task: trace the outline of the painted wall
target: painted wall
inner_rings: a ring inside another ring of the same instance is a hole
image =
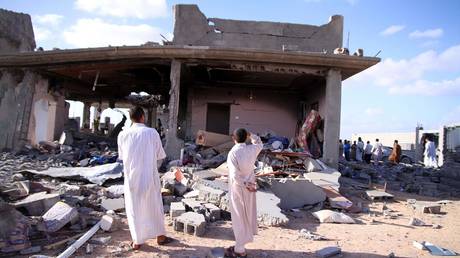
[[[252,100],[250,99],[251,93],[249,89],[228,89],[192,88],[190,91],[191,110],[188,112],[191,116],[191,132],[194,136],[198,130],[206,128],[206,121],[207,103],[230,103],[230,132],[239,127],[243,127],[255,133],[263,133],[269,130],[273,130],[276,134],[288,137],[294,137],[298,119],[299,95],[262,90],[252,90]]]

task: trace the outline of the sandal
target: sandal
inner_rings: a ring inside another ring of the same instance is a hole
[[[131,241],[130,246],[133,251],[136,251],[140,249],[141,247],[142,246],[138,244],[134,244],[134,242],[132,242]]]
[[[234,246],[232,246],[230,247],[225,250],[225,254],[224,257],[231,258],[247,258],[247,254],[245,252],[244,254],[236,253],[234,250]]]
[[[170,237],[165,236],[164,240],[159,242],[158,241],[157,239],[157,244],[161,246],[164,245],[166,245],[175,241],[176,240]]]

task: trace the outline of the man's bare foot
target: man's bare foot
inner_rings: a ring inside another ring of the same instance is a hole
[[[164,235],[162,235],[157,237],[157,244],[160,245],[165,245],[170,243],[174,241],[174,239],[166,236]]]

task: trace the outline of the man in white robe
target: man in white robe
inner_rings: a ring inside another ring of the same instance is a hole
[[[374,162],[374,165],[378,165],[380,160],[382,159],[383,153],[383,146],[379,141],[379,139],[376,139],[376,141],[374,145],[372,150]]]
[[[364,161],[363,160],[364,143],[361,138],[360,136],[358,139],[358,140],[356,152],[356,160],[360,162]]]
[[[256,180],[254,172],[255,164],[258,155],[262,149],[263,145],[259,137],[256,135],[248,133],[245,129],[239,128],[233,134],[233,139],[235,143],[228,155],[227,162],[229,170],[229,183],[230,205],[232,226],[234,233],[236,242],[234,247],[227,248],[226,257],[246,257],[245,244],[253,241],[253,236],[257,234],[257,219],[256,196]],[[247,145],[246,141],[250,137],[252,144]]]
[[[434,142],[427,138],[426,139],[424,154],[424,163],[425,167],[429,167],[436,168],[438,167],[436,157],[436,147]]]
[[[131,235],[133,241],[132,245],[133,249],[138,249],[146,240],[157,237],[157,243],[161,245],[169,243],[172,239],[165,236],[164,215],[160,181],[158,173],[157,163],[166,157],[159,135],[155,129],[144,126],[145,115],[142,107],[135,107],[130,110],[130,116],[133,123],[131,127],[122,131],[118,136],[118,143],[119,159],[123,160],[124,174],[124,188],[125,208],[129,227]]]

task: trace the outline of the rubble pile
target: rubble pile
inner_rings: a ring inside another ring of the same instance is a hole
[[[460,196],[460,161],[458,153],[448,153],[446,161],[442,167],[438,168],[427,168],[420,164],[408,164],[402,163],[396,164],[389,162],[383,162],[376,166],[372,164],[361,163],[350,161],[341,160],[339,164],[339,170],[343,176],[350,177],[365,184],[372,183],[385,184],[392,190],[414,193],[424,196],[447,198]]]

